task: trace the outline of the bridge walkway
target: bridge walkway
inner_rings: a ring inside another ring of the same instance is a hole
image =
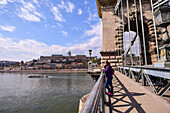
[[[108,107],[105,109],[111,109],[105,112],[111,111],[109,112],[113,113],[111,112],[124,113],[124,112],[131,113],[169,113],[170,111],[170,103],[169,103],[161,98],[161,97],[153,93],[138,83],[129,78],[117,71],[115,73],[113,76],[114,95],[115,96],[110,97],[106,97],[108,101]]]

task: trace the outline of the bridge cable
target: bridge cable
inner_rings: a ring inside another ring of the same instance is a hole
[[[140,8],[141,22],[142,27],[143,41],[144,51],[145,65],[147,65],[147,61],[146,52],[145,39],[144,27],[143,20],[143,16],[142,7],[141,0],[139,0]]]
[[[123,1],[121,0],[121,5],[122,13],[122,17],[123,31],[123,49],[125,53],[126,49],[126,45],[125,34],[124,32],[125,30],[124,26],[125,28],[124,23],[124,16],[123,5]],[[126,66],[126,55],[122,56],[125,57],[123,58],[123,62]],[[125,59],[125,62],[124,60]]]
[[[141,67],[141,54],[140,56],[141,50],[141,43],[140,39],[139,32],[138,20],[137,7],[136,0],[134,0],[135,8],[136,22],[136,27],[138,39],[138,47],[139,51],[138,49],[139,53],[139,57],[140,65]]]
[[[116,45],[117,51],[116,49],[117,52],[118,57],[119,55],[119,53],[117,41],[116,40]],[[116,27],[117,25],[117,20],[118,22],[116,15],[115,17]],[[117,39],[118,37],[118,32],[117,34]],[[118,31],[119,33],[119,29],[118,27]],[[116,63],[116,65],[117,65],[117,64]]]
[[[131,66],[133,66],[133,60],[132,55],[132,51],[131,38],[130,28],[130,24],[129,11],[129,4],[128,0],[127,1],[127,7],[128,21],[128,26],[129,34],[130,48],[130,54],[131,62]]]

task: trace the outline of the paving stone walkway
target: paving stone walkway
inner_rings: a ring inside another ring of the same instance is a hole
[[[114,113],[153,113],[170,113],[170,103],[169,103],[161,98],[161,97],[153,93],[138,83],[134,82],[133,79],[131,79],[120,73],[116,71],[115,74],[116,75],[113,75],[114,96],[106,100],[108,100],[110,104],[109,105],[111,111],[109,112]]]

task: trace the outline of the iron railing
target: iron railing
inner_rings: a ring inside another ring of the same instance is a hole
[[[90,94],[82,108],[80,112],[81,113],[97,113],[99,111],[102,113],[104,113],[104,92],[105,94],[104,89],[105,75],[102,71],[100,75],[100,76],[95,85],[90,93]]]
[[[152,91],[162,96],[170,87],[170,82],[169,84],[170,76],[170,68],[163,68],[151,67],[135,66],[117,66],[119,72],[120,72],[125,75],[131,77],[129,78],[133,78],[136,82],[139,82],[140,79],[142,79],[142,85],[145,86],[147,82],[150,87],[151,87]],[[159,84],[163,84],[163,86],[161,87],[155,84],[152,83],[156,83],[155,81],[159,82]],[[163,88],[162,92],[161,89],[161,88]],[[157,88],[155,87],[156,85],[157,87]]]

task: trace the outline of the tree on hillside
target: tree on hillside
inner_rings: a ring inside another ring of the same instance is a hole
[[[22,67],[24,65],[24,61],[22,60],[20,64],[21,64]]]
[[[94,63],[95,63],[95,60],[94,59],[90,60]]]

